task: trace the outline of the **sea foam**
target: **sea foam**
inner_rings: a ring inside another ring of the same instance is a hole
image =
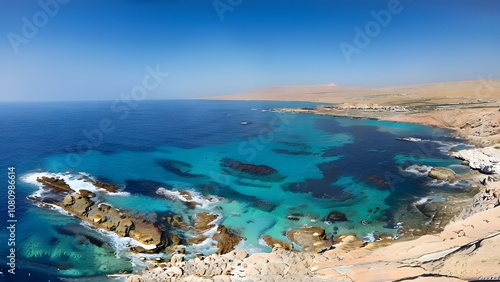
[[[63,179],[74,191],[85,190],[95,193],[105,192],[107,195],[116,196],[121,196],[123,197],[130,196],[130,193],[121,191],[115,192],[109,192],[104,189],[95,187],[91,182],[85,181],[86,178],[95,181],[89,174],[82,172],[77,173],[79,174],[72,174],[68,172],[64,173],[37,172],[36,172],[28,173],[22,176],[21,175],[21,180],[26,183],[34,185],[39,187],[39,191],[35,192],[39,196],[42,191],[43,193],[43,184],[37,181],[37,178],[44,177],[53,177]]]
[[[221,201],[216,197],[211,197],[210,200],[205,197],[193,189],[185,190],[187,192],[191,195],[192,199],[189,200],[183,195],[178,191],[174,191],[170,190],[161,187],[157,189],[156,194],[165,196],[167,198],[174,201],[187,202],[195,202],[199,204],[201,209],[210,209],[216,203]]]
[[[432,167],[425,165],[413,164],[404,169],[404,171],[415,175],[421,176],[425,176],[428,174]]]

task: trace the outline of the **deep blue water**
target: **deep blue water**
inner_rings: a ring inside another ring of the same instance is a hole
[[[136,108],[113,112],[110,102],[97,102],[13,103],[0,104],[0,178],[1,188],[0,217],[2,229],[0,235],[1,279],[8,281],[57,281],[57,277],[74,278],[86,277],[99,282],[104,274],[115,273],[122,269],[132,269],[130,257],[122,253],[114,240],[79,224],[78,220],[34,205],[26,197],[38,190],[37,186],[26,182],[29,177],[39,173],[51,173],[73,177],[81,173],[118,184],[127,196],[108,195],[102,198],[117,207],[137,210],[149,214],[179,213],[186,221],[195,212],[156,193],[159,187],[191,190],[195,192],[220,196],[225,199],[205,209],[224,215],[223,224],[239,232],[247,239],[243,246],[255,251],[269,251],[258,240],[263,233],[284,240],[286,231],[306,224],[323,226],[329,234],[355,231],[360,237],[372,232],[394,233],[394,223],[398,220],[396,211],[429,194],[438,192],[442,195],[459,192],[461,187],[433,183],[424,174],[412,173],[412,166],[444,166],[460,171],[459,161],[450,158],[445,152],[453,145],[441,142],[459,142],[446,136],[449,132],[419,125],[307,115],[299,115],[261,111],[269,108],[311,106],[306,103],[274,102],[190,101],[149,101],[140,103]],[[15,165],[17,178],[16,201],[16,276],[8,274],[6,262],[8,233],[5,227],[7,216],[7,169]],[[265,179],[242,173],[229,172],[223,165],[227,159],[275,168],[277,174]],[[328,224],[323,220],[332,209],[347,214],[349,222]],[[411,136],[427,140],[420,142],[397,141],[398,136]],[[299,214],[299,220],[286,219],[290,214]],[[181,172],[167,168],[172,164],[181,168]],[[200,250],[207,253],[214,250],[208,247]],[[372,222],[367,226],[359,223],[364,220]]]

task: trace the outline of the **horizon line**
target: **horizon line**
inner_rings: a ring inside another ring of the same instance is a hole
[[[277,85],[268,86],[254,89],[249,91],[233,93],[229,94],[217,95],[209,95],[201,97],[181,98],[182,97],[172,98],[146,99],[140,101],[157,101],[180,100],[204,100],[208,98],[221,97],[249,93],[260,90],[283,87],[307,87],[320,86],[343,87],[359,87],[369,89],[378,89],[394,87],[400,87],[420,85],[428,85],[437,84],[452,83],[469,82],[478,81],[482,81],[485,79],[477,78],[479,79],[457,80],[451,81],[447,81],[424,83],[420,83],[397,85],[390,85],[378,87],[373,87],[350,85],[340,85],[333,82],[321,84],[299,84]],[[75,100],[0,100],[0,103],[26,103],[49,102],[103,102],[107,101],[112,102],[121,99],[110,99],[94,100],[77,99]],[[500,77],[487,77],[491,81],[496,80],[500,80]],[[248,101],[266,101],[261,99],[251,100],[253,99],[248,99]],[[282,101],[285,102],[290,102],[288,101]]]

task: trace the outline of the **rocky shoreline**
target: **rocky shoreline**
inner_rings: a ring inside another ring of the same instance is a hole
[[[366,273],[366,267],[380,267],[383,260],[386,275],[392,279],[407,279],[409,275],[425,277],[432,276],[460,281],[469,277],[476,277],[480,272],[463,274],[451,266],[450,259],[466,255],[463,250],[479,241],[500,246],[500,239],[495,232],[500,233],[500,227],[485,226],[485,230],[459,230],[449,231],[450,226],[475,227],[477,215],[483,220],[494,223],[499,217],[497,208],[500,204],[500,179],[496,169],[499,148],[491,147],[457,151],[451,149],[451,155],[462,160],[474,170],[471,174],[480,187],[473,199],[457,199],[447,205],[430,201],[423,201],[414,205],[421,213],[432,219],[426,230],[402,228],[403,238],[395,241],[392,235],[377,235],[375,242],[367,242],[350,233],[333,237],[320,227],[311,226],[288,231],[286,236],[289,241],[277,240],[265,234],[261,239],[272,249],[272,253],[261,253],[249,254],[244,250],[235,249],[242,238],[233,231],[218,223],[220,215],[208,212],[196,212],[189,222],[184,222],[179,215],[150,222],[130,211],[122,211],[98,200],[99,194],[116,192],[116,185],[86,180],[94,186],[95,190],[80,189],[76,191],[61,178],[44,176],[36,178],[50,198],[43,195],[31,196],[32,200],[43,205],[59,207],[94,227],[113,232],[119,236],[132,238],[137,243],[130,247],[130,252],[159,254],[158,259],[150,261],[151,266],[139,274],[129,276],[128,281],[300,281],[308,280],[317,281],[377,281],[373,273]],[[183,202],[188,208],[193,209],[203,205],[200,199],[209,203],[222,200],[208,196],[192,195],[189,191],[158,189],[157,194],[165,196],[171,200]],[[418,261],[419,272],[414,271],[414,260],[433,255],[435,249],[420,246],[419,240],[430,237],[434,240],[448,241],[454,244],[439,246],[443,253],[452,255],[439,256],[440,264],[428,260]],[[185,245],[195,245],[211,239],[217,250],[211,255],[194,254],[194,258],[188,259]],[[451,182],[456,181],[460,176],[445,168],[433,168],[428,171],[428,177]],[[404,263],[395,260],[390,250],[398,245],[397,249],[420,249],[412,257],[404,256]],[[333,210],[326,218],[330,221],[347,221],[346,215]],[[490,263],[500,263],[500,256],[493,257]],[[380,256],[381,260],[373,261],[367,257]],[[481,257],[488,255],[489,260],[492,254],[480,253]],[[454,220],[450,222],[450,214],[456,215]],[[454,241],[453,233],[461,240]],[[190,234],[187,238],[181,234]],[[406,268],[413,271],[401,271]],[[300,246],[300,251],[293,247]]]
[[[471,144],[482,147],[492,146],[500,143],[500,111],[498,107],[468,108],[472,105],[466,104],[457,104],[453,107],[436,105],[429,105],[425,107],[419,106],[400,106],[394,103],[387,106],[366,104],[361,105],[345,103],[344,104],[328,105],[321,105],[311,108],[283,108],[273,109],[273,111],[300,114],[313,114],[340,117],[346,117],[358,119],[369,119],[419,124],[436,127],[450,129],[454,131],[454,135],[465,139]]]
[[[290,231],[287,235],[290,240],[303,247],[303,251],[295,251],[290,244],[267,237],[265,242],[273,247],[272,253],[255,253],[250,255],[244,250],[235,250],[222,255],[214,254],[206,257],[200,256],[193,259],[186,260],[184,256],[172,256],[170,261],[158,264],[139,275],[131,275],[127,282],[170,281],[382,281],[402,281],[420,279],[436,281],[463,281],[498,275],[497,266],[500,262],[500,254],[491,250],[500,246],[500,200],[500,177],[495,174],[487,176],[481,189],[458,215],[440,233],[421,236],[414,240],[395,241],[386,236],[379,237],[376,242],[368,243],[361,240],[352,234],[341,235],[328,240],[322,228],[313,227]]]
[[[500,151],[497,144],[489,147],[461,150],[451,149],[450,156],[463,160],[462,164],[470,167],[473,171],[465,176],[459,175],[447,168],[434,167],[426,171],[428,177],[452,183],[457,181],[468,180],[478,187],[470,190],[477,194],[472,198],[472,192],[449,202],[435,202],[428,198],[414,204],[415,210],[430,219],[425,228],[401,227],[397,236],[377,234],[374,242],[365,242],[352,233],[333,236],[317,225],[287,231],[286,237],[289,241],[278,240],[264,233],[261,239],[272,249],[272,253],[258,253],[250,254],[245,250],[237,249],[239,243],[245,239],[225,226],[218,224],[221,218],[218,214],[195,210],[203,205],[221,200],[210,196],[192,194],[188,191],[159,188],[155,193],[174,201],[180,201],[195,212],[187,222],[177,215],[149,221],[131,211],[122,211],[99,200],[99,194],[117,193],[117,186],[89,179],[81,179],[93,185],[96,190],[74,189],[61,178],[44,176],[36,178],[50,198],[43,195],[31,196],[31,200],[46,206],[56,206],[96,228],[113,232],[119,236],[133,239],[136,243],[130,247],[130,252],[159,254],[156,260],[149,261],[150,266],[141,273],[129,276],[127,282],[163,281],[380,281],[380,277],[389,277],[382,280],[404,280],[427,277],[435,277],[441,281],[461,281],[485,275],[496,275],[494,265],[500,263],[500,255],[493,255],[482,248],[482,252],[471,252],[470,248],[483,243],[493,247],[500,246],[500,224],[494,225],[499,219],[500,191],[499,173]],[[229,172],[243,176],[247,174],[257,175],[267,181],[275,181],[281,177],[270,167],[246,164],[227,159],[221,163]],[[186,246],[194,246],[207,242],[217,249],[212,255],[186,254]],[[476,272],[462,269],[453,263],[465,257],[476,256],[474,260],[482,263]],[[325,219],[332,222],[347,220],[346,215],[333,210]],[[415,142],[421,141],[406,138],[400,140]],[[393,240],[403,235],[402,239]],[[298,246],[300,251],[293,247]]]
[[[449,152],[454,157],[463,160],[463,165],[467,165],[479,172],[461,176],[446,168],[432,168],[427,176],[443,181],[453,182],[459,180],[467,180],[473,184],[475,196],[467,195],[448,203],[423,202],[414,206],[431,219],[431,224],[427,231],[401,230],[408,235],[402,240],[395,241],[390,235],[380,235],[375,242],[364,242],[351,233],[330,238],[321,227],[310,227],[288,231],[287,238],[292,242],[302,247],[301,251],[294,250],[292,244],[263,235],[263,241],[272,248],[272,252],[248,254],[245,250],[239,250],[188,259],[177,256],[166,262],[157,264],[139,274],[129,276],[127,282],[170,281],[382,281],[400,281],[420,279],[427,281],[464,281],[489,276],[499,276],[500,255],[492,252],[492,248],[500,246],[500,196],[500,178],[498,174],[500,145],[490,138],[487,142],[479,142],[485,148],[480,148]],[[312,109],[306,109],[302,112],[310,113]]]
[[[464,150],[453,152],[452,155],[454,157],[462,160],[468,164],[471,169],[477,170],[484,174],[496,174],[500,173],[500,152],[499,147],[487,147],[485,148],[480,148]]]
[[[244,250],[236,250],[223,255],[213,255],[186,260],[181,256],[173,256],[169,262],[162,263],[151,269],[146,270],[140,275],[133,275],[128,278],[127,282],[168,281],[382,281],[402,281],[420,279],[424,281],[465,281],[482,277],[497,276],[500,257],[493,249],[500,247],[500,219],[498,207],[500,198],[500,182],[488,182],[481,192],[474,197],[473,204],[461,214],[439,234],[422,236],[415,240],[394,243],[389,238],[373,243],[365,243],[353,235],[344,235],[337,238],[333,249],[319,253],[307,251],[300,252],[290,250],[276,242],[271,253],[257,253],[250,255]],[[488,199],[484,201],[484,195],[488,195]]]

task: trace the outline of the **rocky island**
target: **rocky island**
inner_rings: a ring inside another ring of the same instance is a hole
[[[112,232],[122,237],[129,237],[136,241],[135,246],[131,246],[131,251],[138,252],[157,253],[164,249],[168,242],[167,241],[165,235],[161,230],[166,228],[142,218],[135,217],[126,211],[122,211],[105,203],[99,203],[96,198],[97,194],[104,192],[112,192],[116,191],[116,185],[108,184],[92,180],[90,181],[98,190],[94,192],[82,189],[75,191],[63,178],[42,176],[35,179],[42,184],[45,192],[52,192],[46,197],[43,192],[40,197],[34,196],[29,197],[32,200],[47,205],[47,204],[54,205],[61,208],[70,214],[84,221],[93,227]]]

